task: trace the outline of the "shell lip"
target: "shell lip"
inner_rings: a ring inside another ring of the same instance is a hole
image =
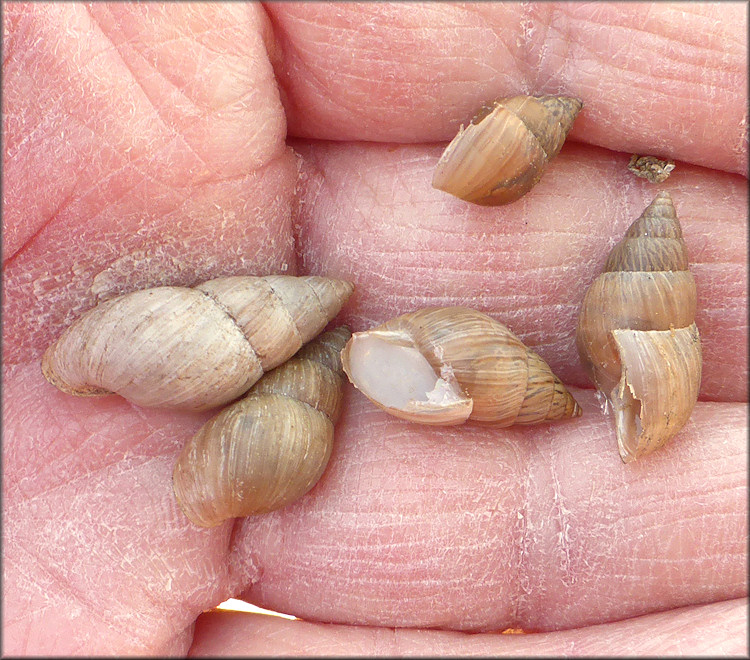
[[[473,399],[467,396],[462,390],[449,366],[443,365],[438,373],[424,356],[415,346],[413,339],[403,330],[373,330],[353,334],[341,353],[342,366],[351,383],[378,407],[401,419],[426,424],[452,425],[464,423],[473,412]]]
[[[55,342],[44,353],[41,363],[41,370],[43,375],[48,382],[65,394],[81,397],[99,397],[111,395],[115,393],[107,389],[84,383],[77,386],[71,385],[58,375],[54,366],[57,342]]]
[[[608,398],[612,404],[615,416],[616,437],[620,456],[624,463],[634,462],[638,457],[637,449],[643,430],[641,418],[642,412],[642,402],[636,395],[623,370],[623,375],[617,386],[613,389]]]
[[[449,405],[427,401],[410,400],[403,408],[388,407],[377,404],[382,409],[397,418],[426,425],[451,426],[462,424],[468,420],[473,410],[473,399],[465,397],[457,400]]]

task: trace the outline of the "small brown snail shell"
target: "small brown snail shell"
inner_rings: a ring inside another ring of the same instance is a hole
[[[607,397],[614,409],[619,452],[624,463],[632,461],[659,448],[678,432],[688,420],[697,399],[701,377],[702,357],[699,333],[694,321],[697,297],[695,281],[688,269],[688,255],[671,196],[666,192],[660,192],[610,253],[603,273],[595,280],[584,297],[577,327],[576,342],[584,366],[598,389]]]
[[[319,336],[301,349],[296,356],[262,377],[243,399],[229,406],[204,425],[182,450],[173,471],[173,489],[180,508],[194,524],[212,528],[227,519],[267,512],[287,505],[303,496],[316,484],[324,472],[332,450],[334,424],[339,418],[344,377],[341,370],[340,351],[352,333],[343,326]]]
[[[320,332],[338,312],[353,290],[349,282],[320,277],[267,276],[263,277],[235,276],[214,279],[191,288],[166,286],[132,292],[101,303],[76,320],[44,354],[41,368],[48,381],[66,393],[82,396],[97,396],[116,393],[141,406],[202,410],[225,404],[246,392],[265,372],[288,359],[305,343]]]
[[[397,417],[426,424],[447,425],[461,424],[469,419],[492,423],[501,427],[517,424],[531,424],[578,416],[582,409],[540,356],[528,349],[505,325],[478,311],[463,307],[427,308],[402,315],[366,332],[355,333],[342,351],[343,368],[352,383],[377,405]]]
[[[482,205],[500,205],[515,201],[531,189],[539,180],[548,162],[558,154],[573,123],[583,104],[579,99],[559,96],[516,96],[497,100],[488,106],[483,106],[466,127],[461,129],[442,154],[435,171],[432,182],[433,187],[470,202]]]

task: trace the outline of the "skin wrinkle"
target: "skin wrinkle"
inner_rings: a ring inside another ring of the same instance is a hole
[[[56,485],[34,493],[24,493],[21,487],[21,482],[11,483],[5,495],[12,496],[17,495],[24,499],[15,503],[10,504],[5,510],[12,513],[14,508],[19,508],[25,506],[27,502],[35,498],[43,497],[68,484],[74,483],[79,480],[85,480],[99,472],[105,472],[119,463],[127,457],[128,451],[114,456],[108,461],[72,479],[66,478],[65,481]],[[88,437],[86,437],[81,445],[76,446],[71,443],[67,444],[68,453],[61,454],[60,459],[64,461],[69,458],[75,457],[81,448],[85,448],[90,440],[95,436],[95,432],[91,432]]]
[[[187,89],[197,95],[201,88],[189,88],[184,84],[190,82],[190,76],[179,76],[177,69],[167,68],[163,70],[148,59],[155,59],[162,52],[171,53],[167,46],[179,45],[184,42],[198,44],[202,52],[221,57],[223,70],[229,69],[228,62],[242,63],[248,61],[247,69],[256,68],[249,65],[262,61],[260,58],[253,58],[253,53],[243,53],[244,57],[230,55],[226,50],[228,45],[237,46],[238,44],[227,39],[216,40],[220,47],[215,47],[210,41],[205,39],[207,35],[213,37],[227,32],[234,33],[239,26],[252,28],[249,20],[247,26],[238,22],[237,24],[218,26],[208,23],[203,30],[196,30],[191,21],[189,35],[181,32],[172,37],[160,40],[157,45],[147,46],[147,42],[134,38],[122,43],[135,46],[132,52],[137,53],[143,62],[150,65],[149,71],[170,83],[172,89],[178,92],[197,109],[199,108],[197,100],[190,99],[187,94]],[[115,21],[117,30],[125,32],[128,28],[127,21],[124,23],[116,19],[108,7],[96,8]],[[268,83],[272,81],[272,75],[267,71],[265,77],[261,76],[257,79],[261,83]],[[166,15],[161,15],[151,25],[157,25],[157,31]],[[211,106],[200,110],[209,110],[213,115],[221,106]],[[254,15],[262,21],[262,13],[258,12]],[[248,90],[242,96],[252,94],[254,90]],[[238,102],[238,99],[232,99],[229,103]],[[133,77],[137,79],[138,75],[133,71]],[[199,57],[202,63],[206,58]],[[232,73],[236,75],[237,71],[233,69]],[[180,89],[181,84],[186,89]]]
[[[10,487],[19,487],[23,480],[34,476],[46,487],[41,491],[27,492],[27,500],[47,496],[63,486],[81,479],[80,472],[90,476],[128,460],[154,460],[171,456],[181,447],[181,435],[188,437],[209,417],[211,413],[185,413],[179,415],[176,424],[168,412],[150,411],[147,416],[142,410],[135,414],[136,420],[131,417],[135,407],[117,396],[98,404],[92,400],[69,397],[55,391],[51,396],[61,400],[57,409],[64,411],[55,418],[52,425],[45,419],[41,435],[27,414],[17,415],[17,411],[32,410],[36,404],[35,393],[44,381],[36,364],[24,366],[24,372],[17,375],[6,389],[5,402],[11,412],[6,419],[11,435],[4,457],[4,468],[8,476],[4,482],[5,494],[11,494]],[[39,440],[30,451],[14,450],[21,435],[12,433],[14,428],[24,429],[25,433],[35,433]],[[44,455],[53,450],[64,452],[54,464],[33,465]],[[119,443],[116,435],[122,429]],[[17,392],[27,392],[22,398]]]
[[[133,463],[126,467],[122,467],[127,461],[120,457],[106,462],[100,466],[96,467],[56,485],[28,496],[23,500],[12,503],[5,508],[5,512],[14,513],[16,509],[26,509],[31,504],[38,500],[42,502],[47,497],[70,487],[74,487],[81,483],[91,480],[92,477],[114,471],[119,476],[141,469],[146,464],[151,461],[160,459],[165,457],[149,457],[127,456]],[[144,460],[138,462],[133,462],[140,458]]]
[[[651,30],[640,28],[637,24],[622,29],[628,29],[628,33],[644,34],[651,40],[656,39],[658,43],[663,44],[660,51],[678,56],[693,55],[693,61],[686,59],[677,63],[678,66],[682,64],[692,64],[701,71],[705,71],[708,65],[707,61],[708,57],[702,55],[700,51],[705,50],[709,51],[706,55],[714,54],[723,56],[725,61],[732,50],[728,48],[724,39],[714,47],[703,42],[695,41],[689,45],[698,52],[694,52],[674,47],[680,44],[686,44],[685,39],[691,35],[683,31],[673,36],[657,33]],[[660,66],[664,64],[669,64],[668,60],[650,58],[648,61],[650,65]],[[712,70],[719,73],[723,69],[716,66]],[[654,7],[648,7],[648,12],[652,13]],[[642,26],[649,22],[644,20]],[[729,87],[719,89],[733,89]]]
[[[126,622],[128,621],[128,617],[122,617],[125,623]],[[116,620],[119,618],[116,616],[114,616],[114,619]],[[158,604],[161,606],[161,605],[160,601]],[[127,611],[127,607],[126,610],[124,611]]]
[[[521,57],[516,57],[509,46],[505,44],[499,36],[494,35],[493,45],[497,48],[502,49],[507,57],[514,59],[517,67],[525,70],[526,77],[540,70],[531,63],[530,49]],[[456,7],[465,14],[472,15],[479,19],[480,25],[466,26],[473,31],[476,31],[478,26],[480,30],[486,30],[489,26],[482,11],[482,5],[469,2]],[[530,34],[539,27],[546,27],[542,21],[538,21],[537,26],[527,27],[525,21],[530,21],[530,17],[536,9],[529,3],[521,3],[518,8],[526,15],[518,22],[523,26],[526,33]],[[502,77],[502,72],[490,63],[486,63],[488,70],[485,80]],[[475,80],[464,81],[474,83],[479,82],[483,79],[478,76]],[[456,61],[449,55],[446,60],[451,64]],[[522,45],[530,45],[528,41],[520,40]],[[515,46],[519,47],[519,41],[517,37]],[[457,42],[464,42],[470,40],[463,40],[459,38]],[[481,66],[482,62],[475,63]],[[537,81],[530,86],[534,87]],[[543,37],[542,44],[546,41]]]
[[[562,566],[562,582],[567,586],[576,582],[576,576],[571,574],[571,562],[570,558],[571,546],[571,542],[569,537],[570,531],[570,525],[568,521],[568,516],[569,512],[564,505],[562,492],[559,480],[555,466],[556,452],[552,451],[550,455],[552,459],[550,466],[550,471],[552,479],[553,491],[553,505],[554,515],[558,522],[560,530],[558,534],[559,555]]]
[[[26,64],[32,58],[25,57],[26,53],[22,52],[18,49],[14,47],[8,54],[9,58],[11,55],[24,58],[23,64]],[[60,101],[60,96],[51,98],[48,96],[42,100],[47,101],[49,106],[55,106]],[[90,58],[85,61],[78,63],[80,68],[81,69],[85,68],[90,61]],[[9,61],[9,68],[5,73],[14,73],[12,65],[14,63]],[[42,42],[42,38],[40,37],[33,42],[32,47],[37,45]],[[81,48],[77,51],[72,52],[74,56],[80,56]],[[26,22],[27,23],[32,22],[31,16]],[[43,11],[40,11],[36,16],[41,16]],[[13,32],[14,39],[17,33],[18,32]],[[28,52],[33,51],[33,48],[29,48]],[[94,56],[99,55],[96,52]],[[12,145],[12,134],[11,137],[10,135]]]
[[[283,153],[284,147],[283,142],[279,142],[279,144],[274,148],[277,150],[272,159],[273,160],[278,157]],[[68,195],[67,199],[70,199],[73,194],[72,190],[76,189],[74,185]],[[65,206],[58,204],[58,214]],[[158,107],[152,104],[152,109],[158,113]],[[127,67],[127,63],[124,59],[120,58],[122,63]],[[204,171],[206,169],[206,165],[204,161],[203,167]],[[102,137],[106,138],[106,135],[100,135],[100,141]],[[110,144],[110,148],[114,148],[114,144]],[[189,146],[185,142],[182,146]],[[133,163],[131,162],[130,166],[132,167]],[[53,219],[57,216],[54,216],[50,219]],[[162,121],[162,125],[167,126],[163,123]],[[145,175],[145,172],[140,173]],[[127,193],[126,190],[123,194]],[[43,230],[43,227],[39,228]],[[132,68],[131,71],[132,74]]]
[[[71,607],[69,599],[64,597],[65,593],[86,610],[87,615],[99,620],[105,629],[111,628],[114,621],[113,612],[103,611],[100,603],[96,603],[90,598],[86,596],[85,588],[75,588],[71,582],[58,571],[53,569],[42,561],[42,557],[21,541],[15,539],[14,547],[25,551],[34,561],[38,571],[48,576],[61,589],[62,593],[57,595],[56,600],[61,601],[67,609]],[[128,621],[128,625],[122,627],[122,631],[131,637],[134,635],[133,628]],[[30,611],[24,616],[19,618],[31,618],[38,617],[38,612]],[[162,605],[147,593],[147,597],[151,600],[153,605]],[[15,623],[16,619],[10,618],[7,623]],[[49,603],[45,603],[45,609],[50,607]],[[144,634],[151,633],[147,629]],[[145,649],[149,645],[144,645]]]
[[[55,224],[56,220],[65,213],[70,211],[73,200],[77,203],[91,194],[102,185],[101,181],[93,184],[81,193],[74,193],[75,185],[71,186],[70,190],[54,210],[47,220],[16,250],[3,262],[3,270],[9,267],[34,244],[37,239],[49,227]],[[111,173],[105,180],[113,179],[123,172],[132,171],[147,178],[146,172],[140,170],[130,161]],[[110,205],[118,202],[128,196],[135,188],[143,185],[142,180],[121,188],[120,195],[108,201]],[[147,183],[165,183],[155,179]],[[181,199],[181,203],[187,200],[187,195]]]
[[[319,99],[326,101],[331,101],[328,92],[328,83],[320,78],[320,75],[310,67],[305,67],[299,64],[303,58],[297,57],[298,67],[304,71],[298,74],[298,75],[313,83]],[[356,100],[341,105],[348,112],[350,116],[357,118],[365,124],[367,123],[367,111]],[[277,76],[278,85],[283,85],[284,76]],[[303,53],[303,50],[295,46],[294,50],[298,53]],[[274,24],[275,29],[277,24]]]
[[[29,238],[8,257],[4,261],[3,268],[4,270],[29,248],[48,226],[52,225],[64,212],[69,211],[72,199],[78,202],[82,199],[89,196],[93,191],[103,185],[101,181],[94,183],[81,193],[74,192],[79,181],[76,181],[49,216]],[[139,170],[132,162],[128,162],[107,176],[107,180],[113,179],[118,175],[127,171],[133,171],[146,177],[146,173]],[[140,181],[123,187],[117,198],[110,200],[109,204],[116,203],[129,194],[135,186],[144,184]],[[164,183],[154,179],[153,182]]]
[[[110,135],[105,129],[109,126],[95,124],[97,118],[93,114],[88,122],[81,122],[81,126],[90,132],[89,140],[99,142],[108,152],[120,155],[121,166],[107,175],[112,178],[120,172],[129,168],[144,177],[168,186],[167,178],[161,179],[158,175],[158,171],[147,174],[146,170],[141,170],[138,166],[138,162],[153,158],[153,154],[145,153],[136,160],[130,159],[130,145],[126,151],[127,159],[123,158],[117,144],[110,141]],[[168,137],[165,141],[164,147],[165,151],[171,148],[175,140],[179,141],[189,149],[189,145],[185,144],[180,135],[176,133],[160,115],[156,107],[152,103],[151,107],[161,128],[166,129]],[[125,62],[121,62],[126,70],[130,71]],[[193,153],[196,158],[200,160],[200,155]],[[167,171],[160,172],[167,177]],[[74,115],[71,120],[79,120]],[[85,77],[82,82],[87,83]],[[202,164],[205,170],[205,163]],[[84,72],[85,68],[79,72]],[[103,150],[100,145],[99,150]]]
[[[37,139],[40,133],[46,128],[49,121],[49,116],[42,114],[29,128],[26,115],[19,119],[17,114],[13,114],[9,108],[3,107],[4,116],[6,121],[4,134],[5,134],[5,153],[4,163],[12,161],[26,144],[28,142]],[[18,142],[14,144],[12,140],[20,135]],[[24,130],[22,131],[13,124],[20,124]],[[7,77],[11,75],[6,69],[5,76]],[[8,106],[11,104],[4,104]]]
[[[9,257],[4,257],[2,268],[3,272],[13,264],[19,256],[23,254],[28,247],[33,244],[49,225],[54,222],[60,213],[66,208],[73,196],[72,188],[61,201],[60,203],[47,220],[42,223],[35,232],[28,237],[17,249],[13,251]]]
[[[675,45],[687,45],[699,51],[704,50],[724,56],[736,51],[732,46],[741,47],[745,44],[739,41],[732,43],[726,43],[727,34],[716,34],[718,42],[714,44],[710,39],[710,32],[704,28],[700,32],[700,38],[689,40],[695,33],[681,30],[672,35],[657,32],[649,28],[650,19],[654,12],[655,7],[643,2],[640,6],[643,14],[639,23],[618,26],[628,30],[627,34],[641,35],[664,42],[664,51],[674,50]],[[612,19],[618,17],[616,12],[609,11],[606,17],[608,23],[603,20],[597,21],[595,14],[591,14],[589,18],[583,19],[583,24],[587,26],[592,24],[601,28],[612,27]],[[653,19],[658,22],[658,27],[662,28],[670,22],[662,20],[673,8],[666,7]],[[687,3],[680,3],[680,10],[673,13],[678,14],[686,13],[683,7],[688,7]],[[699,12],[693,12],[695,17],[704,18],[703,14]],[[570,13],[571,19],[576,12],[574,8]],[[567,8],[562,4],[561,8],[564,12]],[[715,20],[714,25],[719,25]]]
[[[513,582],[518,587],[509,594],[509,620],[512,626],[518,625],[523,618],[522,614],[528,606],[533,591],[529,574],[525,570],[528,558],[531,554],[531,549],[533,541],[528,521],[529,516],[532,510],[529,505],[531,474],[531,461],[518,461],[521,465],[525,464],[524,479],[518,482],[523,484],[520,509],[517,514],[517,523],[518,529],[515,533],[518,540],[515,545],[516,552],[515,563],[511,562],[511,568],[515,567]],[[519,449],[514,446],[514,453],[518,454]]]
[[[542,8],[549,10],[547,16],[541,17],[525,29],[530,37],[535,33],[542,33],[536,42],[532,39],[528,40],[523,59],[533,61],[533,51],[537,50],[539,54],[534,65],[530,64],[527,73],[532,77],[526,91],[530,94],[538,93],[534,90],[557,90],[561,93],[574,87],[575,83],[570,76],[566,75],[564,67],[570,56],[572,45],[569,33],[563,36],[556,24],[556,20],[560,13],[556,5],[552,5],[548,8],[541,4],[536,6],[529,4],[529,15],[533,16],[537,7],[541,12]],[[555,61],[559,62],[556,66]]]
[[[185,138],[185,136],[177,132],[166,118],[162,116],[162,112],[160,108],[160,104],[156,104],[144,86],[138,83],[138,77],[136,73],[124,58],[117,47],[113,45],[110,40],[110,44],[118,55],[118,59],[126,70],[130,73],[135,85],[137,85],[144,97],[146,98],[153,113],[160,125],[172,136],[172,140],[176,141],[198,160],[203,169],[201,173],[201,179],[220,179],[219,175],[217,171],[210,168],[205,160]],[[97,26],[104,36],[107,36],[94,17],[90,15],[92,20]],[[158,177],[154,177],[155,181],[167,185],[167,180],[158,180]],[[159,71],[153,71],[166,79]],[[170,139],[167,146],[172,146]]]
[[[337,100],[337,104],[341,107],[345,107],[352,114],[359,117],[360,121],[365,125],[370,123],[366,114],[362,114],[365,108],[360,112],[360,102],[355,98],[350,101],[346,99],[342,101]],[[383,79],[380,75],[374,79],[368,76],[358,76],[353,73],[339,70],[337,73],[337,79],[341,79],[345,76],[352,80],[360,80],[364,82],[373,82],[376,84],[380,83]],[[293,51],[292,57],[297,64],[305,58],[299,56],[306,52],[303,47],[287,38],[284,42],[287,48]],[[312,79],[318,89],[323,83],[317,74],[310,72],[308,66],[307,76],[297,76],[306,79]],[[271,12],[271,19],[279,32],[283,29]],[[359,44],[356,49],[367,55],[367,51]],[[370,108],[378,108],[371,101],[367,101]],[[394,25],[389,25],[389,30],[392,35],[395,26]],[[279,77],[282,81],[285,76],[280,71]],[[327,98],[327,95],[318,95],[322,98]],[[287,91],[286,97],[288,100],[289,96]],[[301,21],[297,17],[295,21]],[[439,41],[433,41],[433,43],[439,43]]]

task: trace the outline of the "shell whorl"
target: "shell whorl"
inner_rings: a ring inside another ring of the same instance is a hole
[[[575,120],[583,105],[577,98],[547,95],[538,97],[524,96],[517,96],[498,99],[493,105],[502,106],[516,114],[526,127],[538,141],[545,154],[546,159],[550,160],[558,154]]]
[[[580,415],[580,409],[574,399],[541,358],[528,348],[505,326],[477,310],[459,307],[425,309],[402,315],[366,332],[355,333],[342,353],[343,366],[352,383],[375,403],[393,415],[421,423],[445,425],[460,424],[468,419],[489,422],[501,427],[516,424],[529,424]],[[404,397],[390,397],[402,388]],[[410,381],[417,372],[420,383]]]
[[[604,272],[635,271],[641,272],[652,271],[688,271],[688,258],[686,245],[682,237],[682,231],[671,196],[666,192],[661,192],[627,230],[624,237],[611,251],[604,268]]]
[[[302,347],[293,358],[263,376],[249,391],[248,396],[257,396],[261,394],[277,394],[287,396],[307,404],[325,414],[334,425],[341,414],[342,388],[344,378],[340,355],[341,351],[351,336],[350,330],[344,325],[318,336],[318,338]]]
[[[182,450],[173,470],[173,487],[176,499],[185,515],[198,526],[211,527],[231,518],[263,513],[283,507],[306,494],[322,476],[331,454],[333,439],[333,427],[339,416],[344,381],[339,354],[351,334],[346,327],[342,326],[320,336],[304,347],[291,359],[262,377],[241,400],[226,408],[201,428]]]
[[[688,269],[688,254],[672,199],[668,192],[661,192],[631,226],[609,255],[603,273],[599,275],[585,294],[577,327],[576,342],[582,363],[597,387],[612,403],[615,411],[618,445],[622,459],[629,462],[661,446],[685,424],[697,399],[700,382],[702,359],[699,334],[695,322],[697,295],[695,281]]]
[[[578,322],[577,341],[578,349],[585,367],[600,390],[608,394],[620,380],[621,372],[619,355],[611,331],[617,329],[628,329],[645,331],[687,327],[694,323],[697,303],[696,285],[693,276],[687,269],[687,251],[671,196],[666,192],[661,192],[639,217],[631,224],[624,237],[611,251],[602,274],[595,280],[585,295]]]
[[[82,396],[97,396],[116,393],[139,405],[200,410],[222,405],[239,397],[267,371],[287,359],[319,332],[337,313],[354,288],[350,283],[329,278],[280,276],[250,277],[238,276],[214,279],[193,287],[160,287],[129,293],[99,304],[75,321],[43,355],[42,369],[46,379],[66,393]]]
[[[462,128],[443,153],[437,165],[432,182],[433,187],[471,202],[483,205],[499,205],[514,201],[530,190],[539,180],[548,162],[558,154],[583,103],[575,98],[555,96],[532,97],[528,96],[516,96],[499,99],[481,108],[466,128]]]

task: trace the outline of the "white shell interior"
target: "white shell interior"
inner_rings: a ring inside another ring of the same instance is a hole
[[[628,462],[636,459],[640,436],[643,431],[640,415],[641,411],[641,402],[635,397],[630,385],[625,378],[624,384],[615,387],[610,395],[615,413],[616,429],[619,450],[623,461]]]
[[[449,406],[466,398],[458,390],[449,368],[443,368],[441,375],[437,375],[427,360],[415,347],[390,342],[372,334],[364,333],[354,337],[349,354],[349,368],[352,380],[365,395],[384,406],[404,410],[413,408],[415,403],[427,403],[439,406]]]

